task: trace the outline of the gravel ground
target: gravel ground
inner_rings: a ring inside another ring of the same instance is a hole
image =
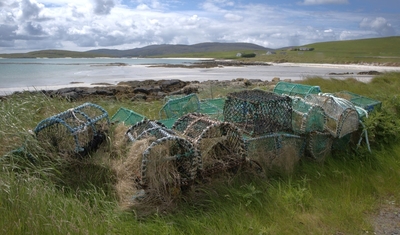
[[[382,205],[382,206],[378,213],[373,216],[372,217],[372,222],[374,229],[374,234],[379,235],[395,235],[399,234],[400,235],[400,208],[399,206],[394,204],[395,203],[390,203],[388,204]]]

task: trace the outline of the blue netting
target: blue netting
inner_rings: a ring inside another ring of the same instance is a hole
[[[104,131],[108,129],[109,121],[107,112],[101,107],[95,104],[90,103],[86,103],[74,108],[73,108],[43,120],[37,125],[34,131],[38,140],[44,145],[51,146],[57,151],[65,153],[69,153],[73,152],[78,153],[85,153],[102,141]]]

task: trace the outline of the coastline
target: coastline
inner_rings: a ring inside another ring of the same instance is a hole
[[[98,87],[117,86],[119,83],[132,81],[159,80],[170,80],[174,79],[186,82],[202,82],[215,80],[222,81],[231,81],[237,79],[258,80],[266,82],[271,81],[275,78],[282,80],[299,81],[308,77],[319,76],[325,78],[345,79],[352,78],[362,82],[369,82],[374,76],[367,73],[357,74],[361,72],[375,71],[379,73],[386,72],[400,71],[400,67],[352,64],[328,64],[306,63],[272,63],[258,62],[246,64],[227,61],[216,66],[208,67],[204,67],[202,62],[199,66],[188,67],[182,66],[160,65],[156,66],[150,65],[109,66],[113,69],[110,74],[103,74],[99,73],[95,74],[91,77],[87,75],[84,80],[81,80],[72,78],[64,84],[52,84],[32,86],[0,87],[0,96],[6,96],[15,92],[49,90],[56,90],[66,88],[71,88],[84,87],[89,88]],[[118,70],[118,74],[113,77],[112,73]],[[197,60],[201,58],[190,58],[193,60]],[[210,63],[210,61],[205,61],[204,64]]]

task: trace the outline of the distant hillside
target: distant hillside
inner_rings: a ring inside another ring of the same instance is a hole
[[[200,53],[218,52],[231,51],[237,51],[237,52],[253,50],[267,50],[269,49],[255,44],[247,43],[220,43],[210,42],[208,43],[203,43],[191,45],[171,45],[167,44],[159,45],[152,45],[141,48],[138,48],[126,50],[117,50],[103,49],[93,50],[87,51],[87,53],[98,54],[104,54],[115,57],[149,57],[169,55],[179,54]]]
[[[399,36],[395,37],[376,38],[353,40],[337,41],[317,43],[309,44],[303,46],[306,47],[313,48],[317,51],[335,54],[336,53],[346,53],[360,56],[371,57],[384,57],[384,56],[388,57],[392,56],[397,58],[400,54],[400,37]]]
[[[392,66],[400,66],[400,39],[399,35],[394,37],[375,38],[352,40],[336,41],[316,43],[293,47],[288,47],[277,49],[273,55],[261,55],[254,58],[259,61],[288,62],[311,63],[322,63],[345,64],[356,64],[371,63]],[[301,48],[313,49],[306,51],[301,51]]]
[[[42,50],[40,51],[36,51],[25,53],[0,54],[0,57],[7,58],[63,58],[67,57],[76,58],[92,58],[102,56],[108,56],[106,55],[101,55],[97,53],[95,55],[94,53],[80,52],[64,50]]]
[[[0,54],[0,57],[7,58],[36,58],[40,57],[55,58],[65,57],[80,58],[107,57],[161,57],[167,55],[171,56],[176,55],[199,53],[217,53],[230,51],[237,52],[250,51],[267,50],[269,49],[258,45],[249,43],[217,43],[212,42],[208,43],[203,43],[191,45],[170,45],[168,44],[147,46],[142,48],[137,48],[125,50],[107,49],[102,49],[90,50],[85,52],[81,52],[62,50],[44,50],[25,53]]]
[[[126,50],[119,50],[101,49],[82,52],[59,50],[46,50],[15,54],[0,54],[0,57],[9,58],[32,58],[43,57],[54,58],[65,57],[80,58],[84,57],[88,58],[97,57],[190,57],[207,58],[230,59],[237,59],[236,55],[238,52],[242,53],[255,53],[257,57],[251,58],[240,58],[241,60],[252,61],[281,62],[324,63],[336,63],[340,64],[355,63],[374,63],[397,66],[400,66],[400,36],[395,37],[376,38],[364,39],[315,43],[296,47],[287,47],[274,50],[250,43],[219,43],[213,42],[190,45],[154,45]],[[308,51],[292,50],[300,47],[311,48],[313,49]]]

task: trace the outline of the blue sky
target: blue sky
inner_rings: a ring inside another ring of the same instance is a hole
[[[0,53],[22,52],[46,49],[59,49],[83,51],[99,48],[128,49],[156,44],[194,44],[204,42],[248,42],[274,49],[287,46],[297,46],[317,42],[392,36],[400,36],[400,17],[399,0],[241,0],[66,0],[0,0]]]

